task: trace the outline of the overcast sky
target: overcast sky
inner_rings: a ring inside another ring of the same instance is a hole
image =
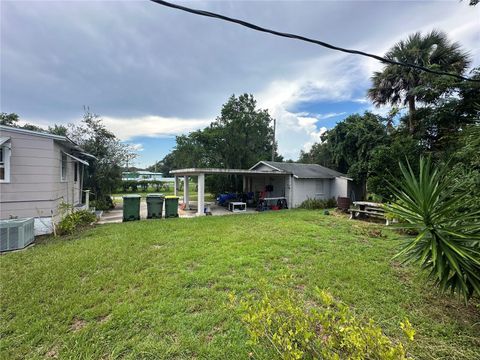
[[[287,158],[296,159],[301,149],[308,150],[324,129],[330,128],[349,114],[374,108],[365,98],[372,72],[382,67],[379,63],[359,56],[342,54],[313,45],[257,32],[235,25],[178,11],[146,1],[1,1],[1,112],[16,112],[25,121],[43,126],[80,121],[84,104],[103,117],[108,127],[123,140],[138,146],[140,156],[136,165],[146,166],[163,157],[175,145],[174,136],[207,126],[219,113],[222,105],[231,94],[252,93],[262,108],[267,108],[277,120],[279,152]],[[391,45],[413,32],[437,29],[447,32],[451,40],[460,42],[471,54],[473,65],[480,65],[480,6],[470,7],[467,1],[444,1],[189,1],[181,4],[240,18],[263,26],[319,39],[338,45],[383,55]]]

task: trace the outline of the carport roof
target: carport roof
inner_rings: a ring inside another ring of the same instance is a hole
[[[185,169],[170,170],[170,174],[178,176],[187,176],[203,174],[214,174],[237,175],[287,175],[291,173],[282,171],[277,171],[273,172],[269,171],[249,170],[245,169],[235,169],[213,168],[187,168]]]

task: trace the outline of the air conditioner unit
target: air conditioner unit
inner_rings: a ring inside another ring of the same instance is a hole
[[[30,244],[34,241],[34,218],[28,218],[26,219],[18,219],[0,220],[0,252],[12,250],[22,249]]]

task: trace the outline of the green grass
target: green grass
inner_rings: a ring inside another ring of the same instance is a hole
[[[289,276],[289,286],[307,296],[315,286],[328,289],[332,294],[353,307],[359,316],[372,318],[382,326],[389,337],[400,338],[399,322],[408,316],[418,333],[410,351],[415,358],[434,359],[476,359],[480,351],[480,317],[478,305],[472,304],[465,306],[459,299],[437,294],[415,269],[401,265],[390,259],[399,246],[398,236],[383,226],[347,220],[345,216],[325,215],[318,211],[292,210],[248,215],[183,219],[153,220],[99,226],[75,237],[50,240],[26,250],[1,256],[1,338],[0,359],[13,359],[54,357],[76,359],[124,358],[167,359],[246,359],[251,349],[246,344],[247,334],[236,313],[227,307],[228,294],[233,292],[240,296],[266,288],[283,287],[282,277]]]

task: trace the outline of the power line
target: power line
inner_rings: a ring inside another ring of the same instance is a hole
[[[318,40],[294,34],[281,32],[269,29],[238,19],[207,11],[195,9],[175,4],[161,0],[150,0],[153,2],[168,7],[180,10],[202,16],[214,18],[229,22],[235,23],[254,30],[271,34],[282,37],[294,39],[316,44],[330,49],[347,53],[359,55],[372,58],[384,63],[413,68],[426,72],[438,75],[444,75],[467,81],[480,82],[479,80],[468,78],[457,74],[434,70],[419,65],[401,62],[389,59],[376,55],[357,50],[343,48]]]

